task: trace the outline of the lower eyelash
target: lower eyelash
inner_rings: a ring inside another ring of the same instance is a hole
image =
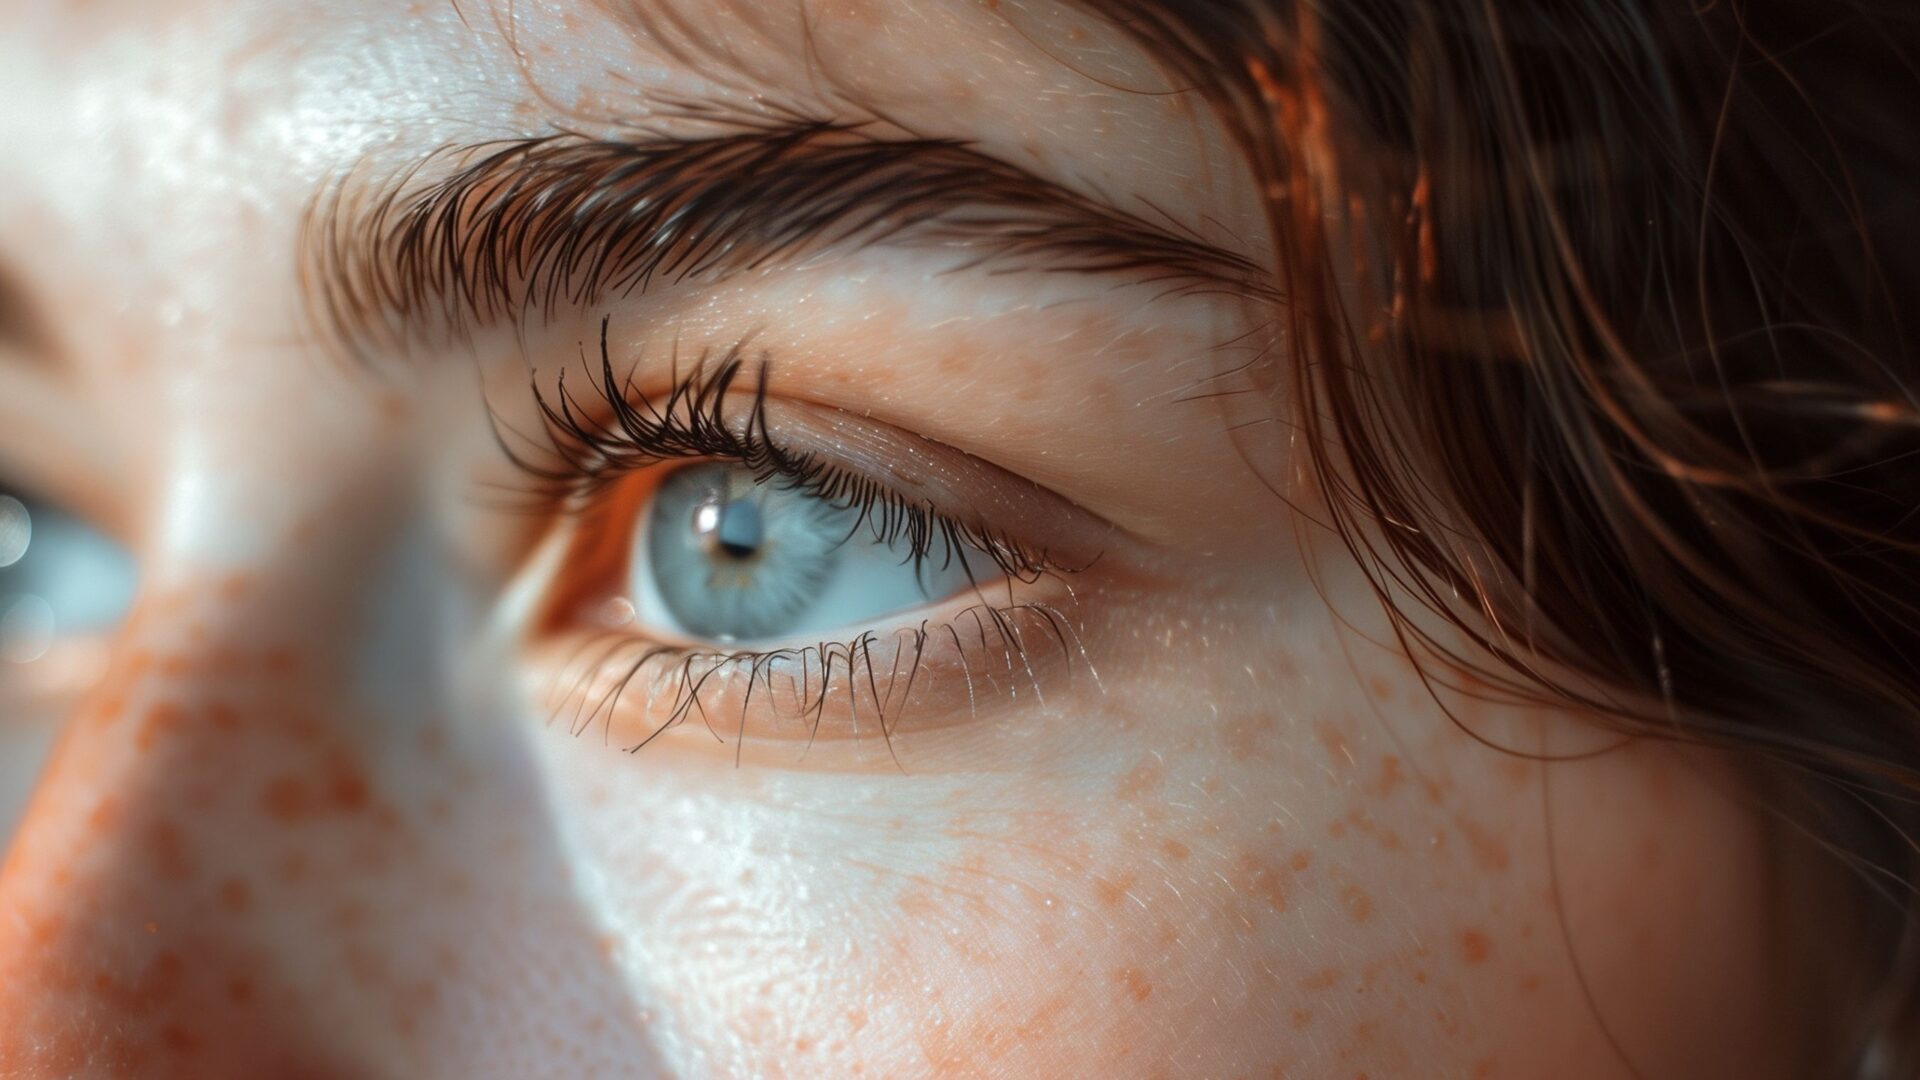
[[[851,640],[763,650],[730,651],[663,645],[621,634],[605,636],[581,646],[558,680],[574,682],[548,720],[579,737],[599,727],[607,741],[629,710],[647,714],[624,741],[629,752],[638,752],[668,730],[698,721],[721,743],[734,740],[736,760],[744,747],[756,705],[774,722],[803,725],[808,750],[831,723],[831,737],[865,738],[876,730],[891,752],[905,710],[916,694],[963,694],[970,716],[989,694],[1015,701],[1028,694],[1043,704],[1041,648],[1058,649],[1068,677],[1081,666],[1098,687],[1101,679],[1069,618],[1052,604],[1025,602],[998,606],[984,602],[962,610],[948,622],[924,622],[883,634],[866,632]],[[622,703],[635,691],[645,691],[645,703],[632,709]],[[928,680],[956,678],[959,683],[929,688]],[[948,652],[930,664],[929,653],[936,648]],[[646,707],[665,699],[663,712]],[[736,702],[728,711],[719,707],[726,699]]]

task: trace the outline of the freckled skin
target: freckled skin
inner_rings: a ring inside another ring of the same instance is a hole
[[[297,225],[318,184],[366,157],[541,129],[557,101],[645,109],[635,90],[814,93],[844,108],[856,90],[928,134],[973,139],[1102,191],[1138,190],[1170,212],[1258,236],[1226,154],[1178,103],[1114,91],[1153,78],[1095,22],[970,2],[819,4],[813,54],[792,39],[790,6],[719,2],[686,9],[743,68],[732,84],[583,4],[518,4],[520,56],[484,4],[110,2],[32,5],[0,33],[0,97],[36,105],[0,115],[0,258],[28,279],[73,373],[49,382],[0,361],[0,461],[52,498],[98,511],[141,557],[143,586],[99,685],[54,709],[61,733],[0,869],[0,1077],[864,1076],[1771,1077],[1794,1049],[1762,904],[1767,841],[1723,766],[1647,745],[1547,766],[1505,753],[1579,755],[1607,741],[1572,717],[1449,701],[1446,715],[1389,641],[1363,582],[1337,551],[1288,548],[1297,530],[1236,453],[1219,414],[1165,405],[1208,370],[1166,358],[1206,355],[1236,313],[1154,307],[1108,284],[901,274],[897,259],[815,268],[635,309],[680,332],[761,330],[807,392],[913,430],[971,432],[1023,472],[1157,540],[1150,566],[1101,565],[1075,581],[1074,628],[1092,665],[1055,663],[1034,694],[1003,670],[970,712],[899,730],[896,741],[750,742],[743,753],[690,724],[637,755],[543,721],[544,652],[496,629],[526,559],[525,522],[488,507],[484,482],[509,477],[474,395],[473,357],[501,414],[526,417],[524,356],[488,337],[397,382],[349,370],[298,332]],[[536,365],[577,357],[571,330]]]

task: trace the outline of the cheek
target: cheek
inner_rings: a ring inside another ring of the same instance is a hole
[[[1071,722],[1104,735],[1077,759],[1004,772],[812,775],[626,754],[558,735],[542,743],[571,845],[587,867],[619,964],[701,1072],[960,1074],[990,1062],[1008,1076],[1048,1075],[1066,1054],[1082,1069],[1129,1075],[1143,1063],[1177,1062],[1194,1075],[1415,1075],[1436,1062],[1463,1076],[1569,1075],[1567,1060],[1590,1062],[1592,1076],[1614,1075],[1618,1060],[1588,998],[1598,993],[1616,1038],[1659,1061],[1674,1053],[1654,1033],[1726,992],[1700,979],[1702,926],[1671,917],[1713,902],[1735,924],[1747,855],[1739,817],[1714,808],[1698,777],[1654,751],[1549,767],[1489,748],[1442,715],[1410,671],[1390,668],[1335,684],[1304,677],[1337,657],[1294,660],[1295,703],[1278,709],[1255,686],[1195,708],[1148,684],[1081,704]],[[1582,728],[1569,718],[1466,707],[1460,721],[1522,749]],[[1721,967],[1747,944],[1732,930],[1704,947]]]

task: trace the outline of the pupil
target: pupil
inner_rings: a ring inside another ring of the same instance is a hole
[[[742,560],[755,556],[764,544],[764,531],[760,507],[752,501],[738,501],[726,504],[720,511],[718,525],[714,532],[714,538],[721,552],[733,559]]]

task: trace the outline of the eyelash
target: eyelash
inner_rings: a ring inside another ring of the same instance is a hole
[[[896,629],[891,635],[896,647],[890,662],[874,655],[882,636],[869,630],[848,641],[756,651],[731,652],[639,642],[624,634],[600,635],[574,653],[576,689],[565,696],[574,706],[566,728],[577,737],[603,722],[610,731],[621,700],[632,687],[648,685],[642,674],[651,665],[667,678],[666,686],[651,689],[649,700],[668,694],[668,713],[626,751],[636,754],[665,732],[698,715],[716,741],[725,742],[701,696],[715,683],[722,691],[731,672],[744,672],[747,678],[734,728],[736,755],[745,746],[747,718],[756,693],[779,704],[776,678],[783,680],[793,716],[807,726],[806,749],[813,747],[829,708],[844,702],[851,716],[852,734],[858,738],[862,711],[876,724],[890,751],[929,648],[944,638],[952,643],[970,712],[976,713],[983,689],[1018,699],[1023,681],[1036,702],[1045,703],[1039,675],[1021,621],[1036,621],[1070,666],[1077,661],[1100,687],[1099,675],[1067,616],[1050,604],[1026,602],[998,606],[984,603],[967,607],[946,624],[921,623]],[[598,675],[607,678],[607,690],[595,701],[587,691]],[[556,724],[567,707],[564,701],[548,719]],[[973,633],[961,629],[967,619],[973,623]]]
[[[1072,573],[1086,567],[1062,565],[1049,554],[985,523],[961,519],[925,500],[915,500],[873,479],[832,464],[811,453],[790,451],[772,436],[765,416],[770,366],[760,361],[750,410],[742,422],[729,422],[726,403],[745,369],[744,345],[734,345],[712,364],[703,354],[683,376],[676,369],[665,397],[654,398],[638,392],[631,381],[617,380],[608,344],[610,318],[602,318],[599,340],[599,376],[588,380],[610,420],[600,420],[569,393],[562,371],[551,399],[536,383],[532,393],[556,461],[546,466],[509,451],[517,466],[544,486],[547,497],[578,508],[615,481],[638,470],[678,460],[719,460],[737,463],[753,472],[758,483],[779,483],[856,514],[847,538],[863,533],[889,547],[905,539],[916,571],[937,556],[943,571],[958,557],[971,578],[967,549],[984,554],[1005,576],[1028,585],[1051,573]]]
[[[740,463],[762,483],[777,482],[857,513],[847,538],[863,532],[889,546],[904,540],[917,571],[932,559],[943,569],[957,557],[971,579],[968,551],[985,555],[1009,581],[1005,604],[982,602],[959,612],[945,625],[923,622],[894,629],[891,660],[874,656],[883,636],[868,630],[845,642],[743,651],[662,644],[622,632],[597,635],[580,647],[567,667],[579,666],[569,731],[581,735],[605,716],[608,727],[629,687],[651,685],[642,675],[651,665],[668,679],[649,693],[650,700],[670,691],[671,708],[631,752],[696,714],[722,742],[701,694],[736,671],[747,675],[735,737],[744,745],[746,718],[756,692],[777,699],[775,676],[780,676],[813,745],[830,703],[846,703],[857,735],[862,708],[875,720],[891,752],[900,711],[914,691],[928,647],[951,641],[971,711],[981,684],[1015,698],[1023,680],[1041,700],[1040,682],[1022,622],[1035,619],[1069,664],[1084,663],[1098,685],[1098,676],[1072,623],[1052,604],[1013,601],[1012,585],[1080,571],[1091,565],[1068,566],[984,523],[970,522],[808,453],[788,450],[770,432],[766,411],[769,365],[761,361],[745,417],[730,419],[728,403],[746,369],[744,345],[735,345],[710,364],[705,354],[683,374],[676,369],[668,392],[651,398],[616,377],[608,343],[610,318],[600,324],[598,376],[587,376],[598,403],[586,408],[569,392],[562,374],[550,398],[536,383],[533,393],[553,458],[544,464],[508,448],[510,460],[541,485],[543,499],[581,515],[609,486],[638,470],[680,460],[719,460]],[[587,687],[611,674],[608,690],[588,708]]]

